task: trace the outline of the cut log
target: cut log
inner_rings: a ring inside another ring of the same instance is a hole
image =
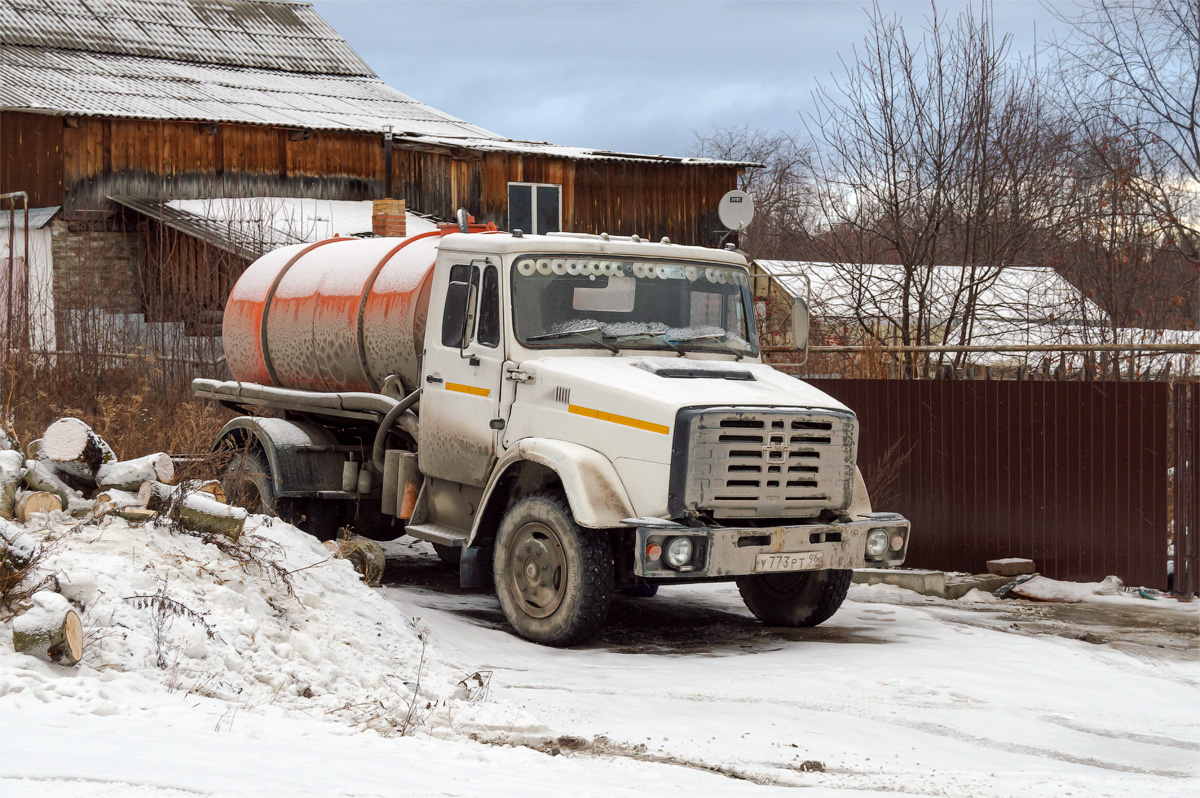
[[[55,494],[42,491],[27,491],[21,494],[16,504],[15,511],[17,519],[22,522],[28,522],[36,513],[48,513],[65,509],[62,500]]]
[[[187,485],[171,486],[156,482],[147,481],[143,483],[138,492],[138,500],[150,510],[161,512],[171,520],[179,523],[188,528],[207,533],[224,535],[235,540],[241,535],[248,514],[246,510],[222,503],[214,495],[204,491],[189,491]]]
[[[181,500],[172,500],[168,511],[169,517],[185,526],[201,532],[224,535],[235,541],[241,536],[248,513],[245,509],[220,503],[207,494],[193,493],[182,497]]]
[[[64,596],[50,591],[40,591],[31,598],[34,606],[13,621],[13,646],[15,651],[37,656],[66,665],[76,665],[82,657],[83,632],[80,618]]]
[[[169,455],[159,452],[131,460],[104,464],[96,472],[96,484],[102,488],[114,488],[136,492],[144,481],[157,481],[171,484],[174,480],[174,466]]]
[[[57,470],[85,484],[94,485],[98,469],[103,465],[118,462],[117,458],[110,446],[85,423],[77,418],[68,417],[57,420],[48,427],[43,435],[40,456],[53,464]]]
[[[39,457],[42,443],[42,439],[36,439],[28,444],[25,448],[25,456],[27,460],[37,460]]]
[[[137,497],[140,504],[154,511],[158,511],[181,489],[154,481],[144,481],[137,490]]]
[[[362,575],[367,586],[376,587],[380,584],[386,565],[386,557],[380,544],[367,538],[355,534],[338,541],[335,553],[336,558],[349,560],[357,572]]]
[[[21,527],[0,518],[0,565],[6,559],[20,567],[24,566],[37,556],[38,545],[34,537]]]
[[[159,515],[156,512],[140,506],[128,506],[111,509],[108,513],[131,522],[139,523],[143,523],[152,519]]]
[[[82,499],[82,494],[65,483],[46,463],[35,460],[27,460],[25,464],[27,470],[23,480],[26,487],[31,490],[51,493],[59,497],[62,502],[64,508],[69,507],[71,499]]]
[[[10,519],[14,517],[17,494],[21,481],[25,474],[24,459],[22,452],[10,450],[2,450],[0,454],[0,518]]]
[[[100,517],[106,514],[129,508],[146,509],[138,494],[113,488],[97,494],[94,499],[93,517]]]
[[[219,480],[190,480],[182,484],[184,491],[190,493],[204,493],[209,495],[217,501],[223,504],[227,504],[227,496]]]

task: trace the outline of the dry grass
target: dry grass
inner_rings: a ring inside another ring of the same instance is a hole
[[[233,414],[216,404],[192,397],[187,379],[163,380],[161,372],[153,372],[153,363],[138,363],[136,367],[73,369],[64,359],[52,365],[12,359],[0,369],[0,410],[22,447],[40,436],[47,426],[59,417],[72,416],[82,419],[109,443],[120,458],[130,458],[157,451],[170,453],[207,456],[218,431]],[[182,472],[182,479],[193,476]],[[203,470],[213,473],[207,465]]]

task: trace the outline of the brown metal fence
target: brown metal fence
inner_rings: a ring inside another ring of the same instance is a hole
[[[869,482],[888,483],[873,499],[876,509],[901,512],[914,524],[908,567],[980,572],[991,558],[1022,557],[1034,559],[1040,573],[1057,579],[1092,581],[1113,573],[1131,584],[1166,589],[1168,545],[1168,407],[1170,386],[1160,382],[1054,382],[819,379],[814,384],[850,406],[861,419],[859,461]]]
[[[1174,496],[1173,539],[1175,550],[1175,567],[1174,588],[1177,593],[1200,594],[1200,383],[1178,384],[1173,391],[1174,462]]]

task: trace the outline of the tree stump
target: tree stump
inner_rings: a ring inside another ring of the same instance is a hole
[[[40,457],[51,462],[57,470],[86,484],[94,485],[98,469],[103,465],[118,462],[117,458],[110,446],[85,423],[77,418],[67,417],[53,422],[43,434]]]
[[[50,591],[40,591],[32,597],[33,607],[13,620],[13,645],[15,651],[41,657],[63,665],[76,665],[82,657],[83,632],[80,618],[64,596]]]

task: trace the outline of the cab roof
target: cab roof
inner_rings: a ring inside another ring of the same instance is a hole
[[[650,241],[633,237],[567,233],[514,236],[509,233],[475,233],[471,234],[453,233],[443,239],[439,248],[470,253],[505,255],[529,253],[598,254],[667,259],[701,260],[745,267],[749,264],[745,255],[735,251]]]

